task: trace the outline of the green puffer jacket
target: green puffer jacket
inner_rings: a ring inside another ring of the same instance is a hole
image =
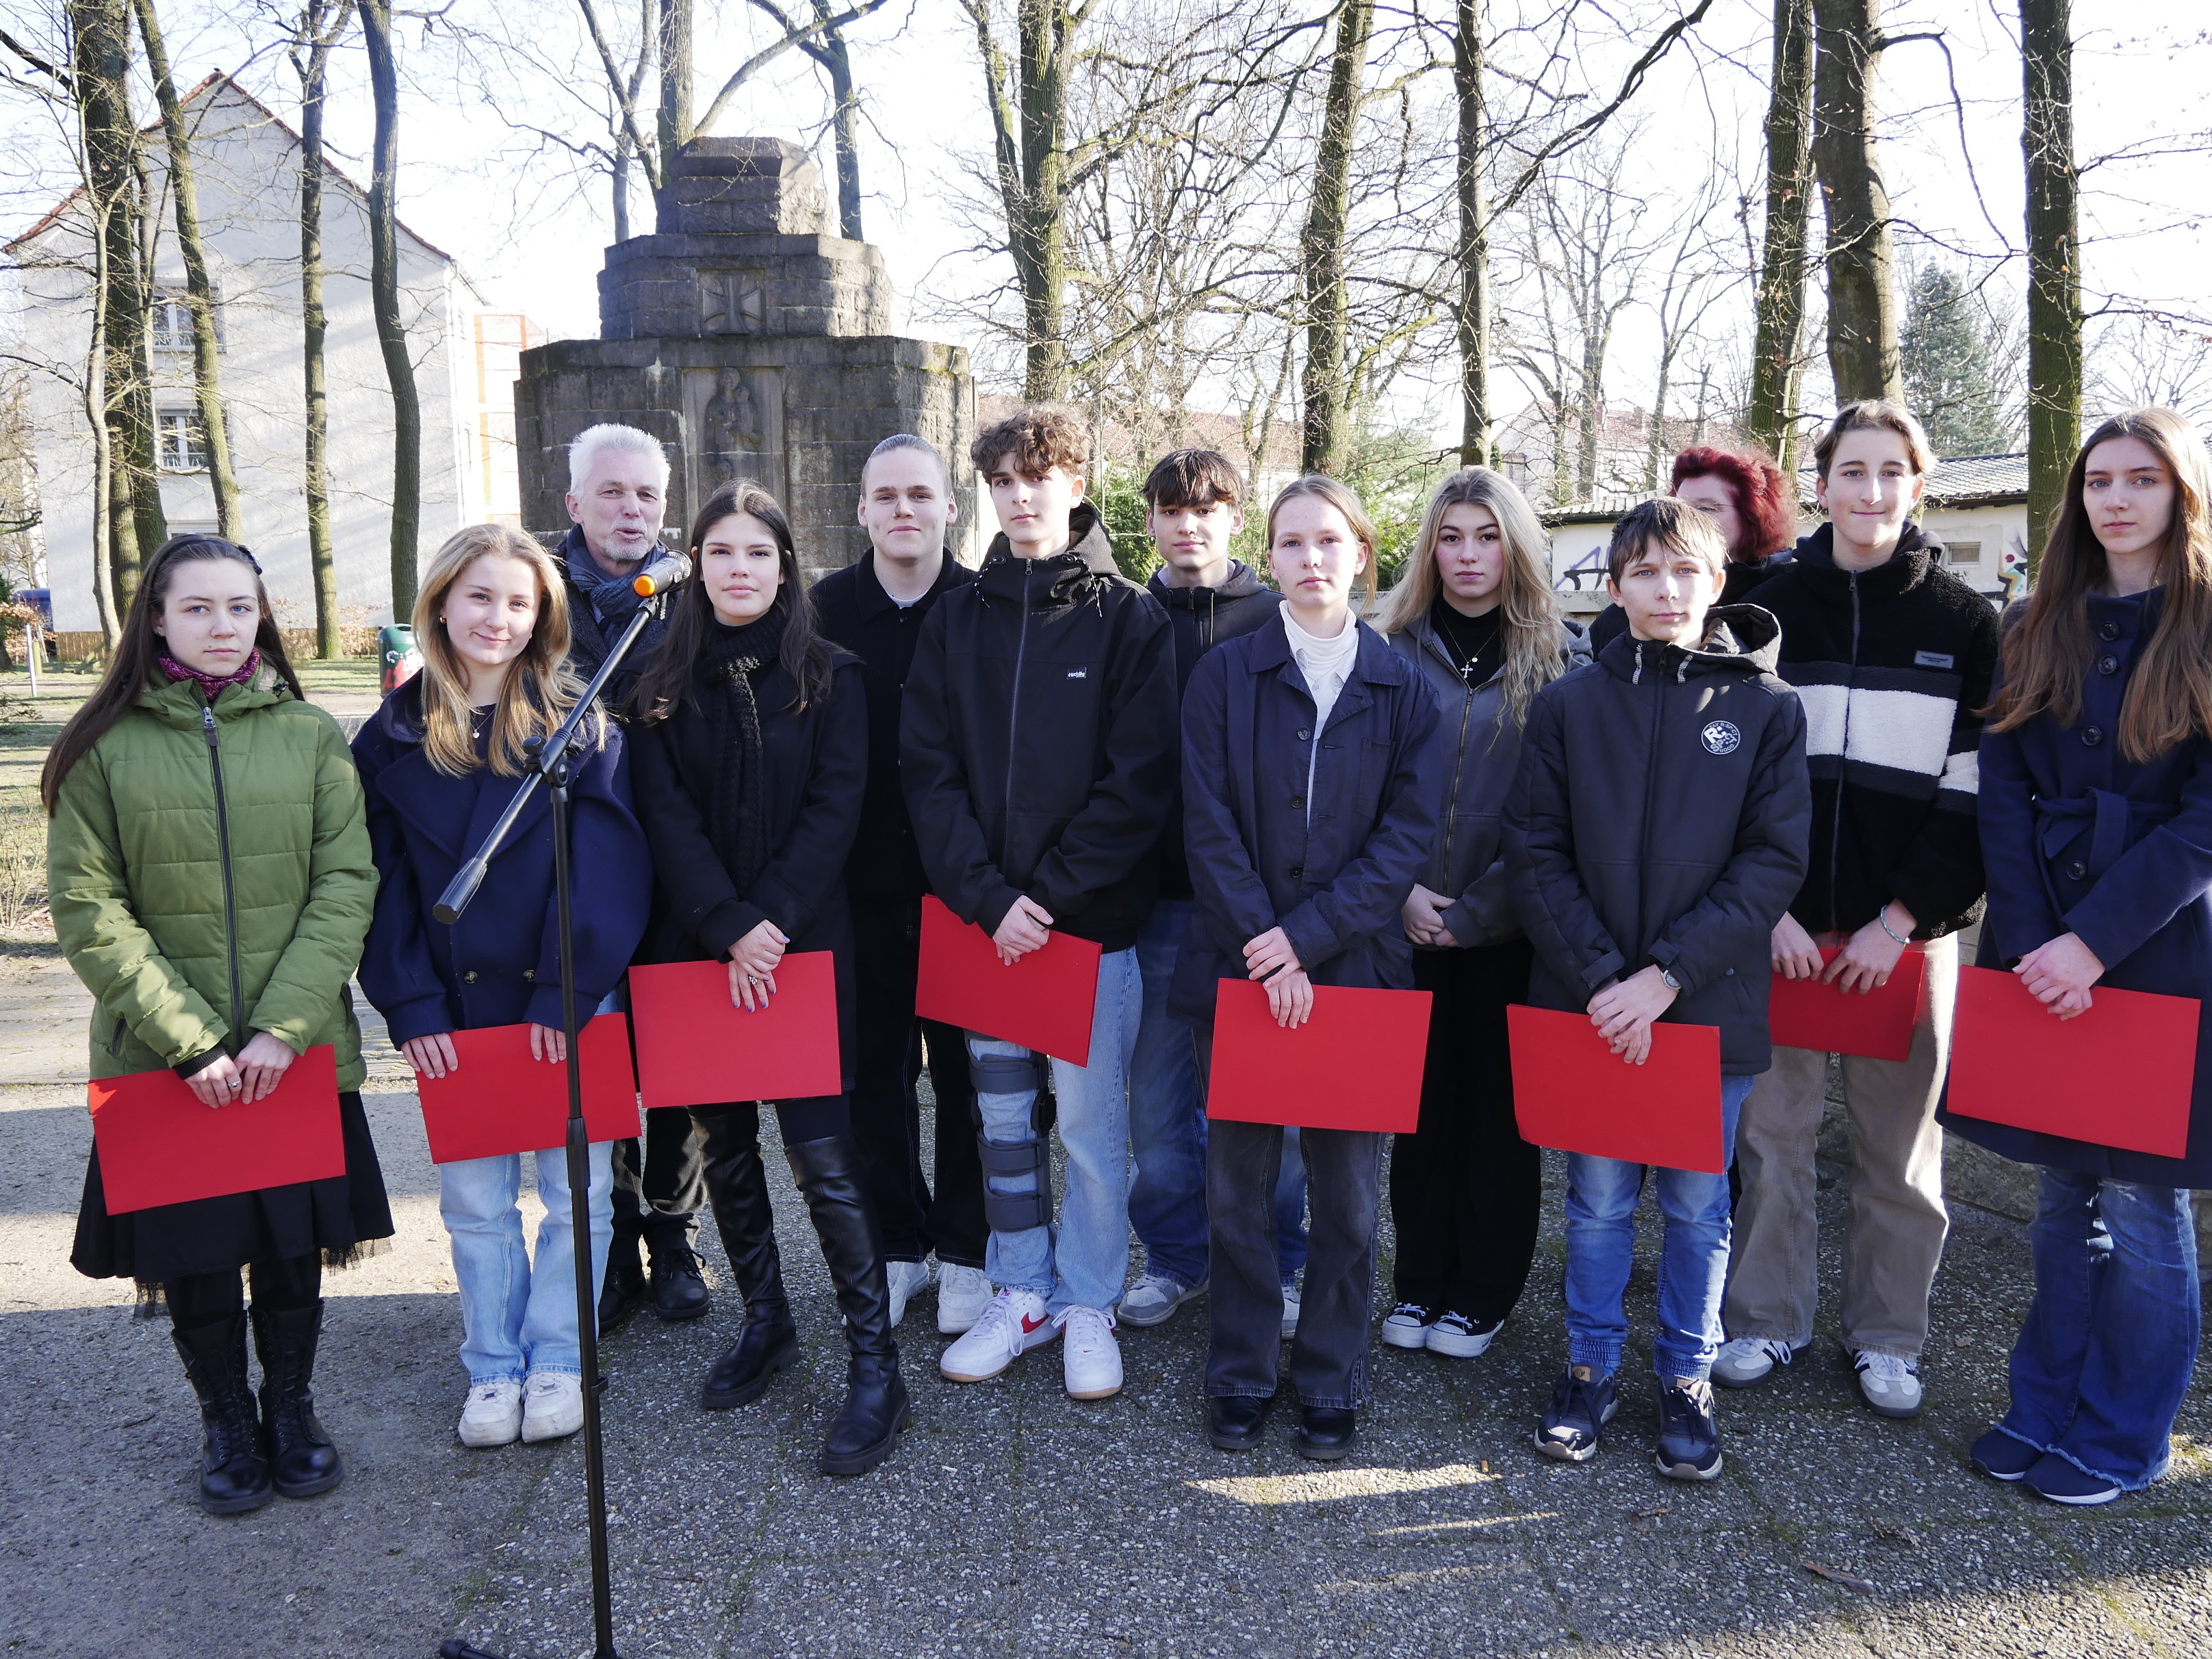
[[[63,781],[48,836],[48,892],[61,948],[97,1002],[89,1044],[94,1079],[170,1067],[227,1045],[234,1054],[253,1030],[269,1031],[296,1052],[334,1043],[341,1091],[359,1089],[365,1075],[347,984],[362,954],[377,888],[362,790],[345,739],[330,714],[295,699],[274,671],[264,667],[251,686],[224,689],[212,708],[222,787],[217,790],[201,693],[191,681],[150,687]]]

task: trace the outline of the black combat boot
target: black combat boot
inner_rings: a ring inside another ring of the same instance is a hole
[[[857,1143],[848,1134],[786,1146],[787,1157],[812,1219],[845,1321],[849,1352],[847,1398],[830,1431],[818,1468],[826,1474],[863,1474],[892,1454],[912,1414],[890,1326],[890,1301],[881,1243],[873,1216],[863,1195]]]
[[[241,1311],[222,1319],[172,1331],[173,1339],[200,1405],[204,1433],[199,1492],[202,1508],[211,1515],[234,1515],[258,1509],[271,1501],[275,1494],[269,1462],[264,1454],[246,1369],[246,1315]]]

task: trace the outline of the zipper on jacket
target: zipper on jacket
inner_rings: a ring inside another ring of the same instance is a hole
[[[242,1047],[245,1037],[234,875],[228,831],[227,803],[220,754],[217,726],[210,701],[204,702],[202,713],[203,730],[209,750],[217,820],[219,850],[223,889],[230,991],[232,1042]]]
[[[1650,860],[1651,825],[1656,794],[1656,778],[1662,760],[1660,746],[1663,726],[1663,704],[1665,691],[1663,647],[1660,653],[1659,672],[1655,678],[1651,731],[1647,750],[1648,761],[1639,842],[1639,866],[1648,872]],[[1648,931],[1648,897],[1650,884],[1648,878],[1638,882],[1638,951]],[[1625,966],[1620,976],[1624,979],[1638,969]],[[1641,643],[1637,654],[1639,674],[1642,667]]]
[[[1829,914],[1827,919],[1829,931],[1838,931],[1837,883],[1839,868],[1841,821],[1849,748],[1849,729],[1861,636],[1861,599],[1856,571],[1846,573],[1851,600],[1852,622],[1849,666],[1845,687],[1843,729],[1839,742],[1838,779],[1832,818],[1831,849],[1828,873]]]
[[[1444,829],[1440,859],[1436,867],[1439,880],[1449,881],[1451,853],[1455,832],[1456,799],[1463,780],[1465,745],[1471,719],[1475,688],[1462,672],[1463,690],[1462,719],[1453,777],[1445,807]]]
[[[1011,849],[1012,844],[1012,821],[1020,679],[1025,655],[1027,624],[1030,614],[1029,591],[1034,561],[1025,559],[1016,660],[1012,694],[1009,700],[1008,749],[1005,795],[1005,848]]]

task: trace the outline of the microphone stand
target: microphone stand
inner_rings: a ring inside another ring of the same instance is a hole
[[[573,774],[568,753],[575,732],[648,623],[661,614],[665,601],[647,600],[639,609],[570,713],[550,739],[531,738],[526,745],[533,769],[471,858],[459,871],[433,908],[437,920],[450,926],[459,921],[481,886],[489,865],[542,782],[551,791],[557,936],[569,1109],[565,1147],[569,1196],[584,1416],[585,1457],[595,1638],[593,1659],[620,1659],[614,1644],[600,1404],[606,1381],[599,1372],[596,1309],[588,1212],[588,1139],[583,1109],[579,1016],[575,997],[568,810]],[[496,1659],[458,1638],[441,1644],[441,1659]]]

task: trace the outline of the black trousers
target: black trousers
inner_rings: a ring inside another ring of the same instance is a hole
[[[868,1196],[881,1228],[885,1260],[918,1261],[933,1250],[940,1261],[981,1268],[988,1238],[972,1085],[963,1032],[914,1015],[920,938],[921,903],[853,896],[856,945],[858,1052],[851,1110]],[[936,1100],[933,1192],[922,1168],[917,1085],[925,1063],[929,1070]]]
[[[1505,1008],[1528,998],[1532,949],[1524,940],[1497,945],[1414,953],[1415,986],[1434,996],[1418,1131],[1396,1137],[1391,1158],[1391,1207],[1396,1237],[1395,1299],[1462,1314],[1480,1326],[1505,1318],[1517,1304],[1530,1271],[1538,1232],[1541,1193],[1541,1152],[1519,1137],[1514,1108]]]
[[[163,1295],[175,1327],[187,1328],[240,1315],[246,1308],[245,1285],[239,1268],[224,1271],[191,1274],[163,1282]],[[311,1306],[319,1299],[322,1267],[320,1255],[312,1251],[295,1257],[252,1262],[244,1272],[250,1276],[253,1304],[270,1310]]]
[[[703,1141],[688,1108],[660,1107],[644,1110],[644,1137],[614,1142],[611,1148],[613,1224],[616,1239],[644,1240],[652,1251],[672,1243],[690,1247],[696,1234],[697,1213],[706,1204]]]

